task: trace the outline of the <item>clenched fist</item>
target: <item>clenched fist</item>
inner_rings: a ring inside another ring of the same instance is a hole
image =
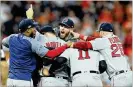
[[[26,15],[28,19],[33,19],[33,14],[34,14],[32,6],[32,3],[30,7],[26,12]]]

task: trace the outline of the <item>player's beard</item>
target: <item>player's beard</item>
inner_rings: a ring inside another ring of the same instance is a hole
[[[35,38],[35,34],[33,32],[32,34],[31,32],[30,37]]]
[[[60,33],[60,38],[64,40],[66,40],[66,39],[69,35],[70,32],[66,32],[68,33],[65,33],[65,35],[61,35]]]

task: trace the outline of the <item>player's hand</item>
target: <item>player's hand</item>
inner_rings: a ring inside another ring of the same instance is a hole
[[[31,4],[29,9],[26,11],[26,15],[28,19],[33,19],[33,14],[34,14],[32,6],[32,4]]]
[[[48,69],[47,68],[43,68],[42,70],[42,74],[45,76],[49,76],[50,75]]]
[[[78,39],[80,35],[81,34],[75,33],[77,32],[70,31],[71,33],[74,37],[72,38]]]
[[[66,43],[68,47],[72,47],[72,46],[74,42],[70,42],[70,41]]]

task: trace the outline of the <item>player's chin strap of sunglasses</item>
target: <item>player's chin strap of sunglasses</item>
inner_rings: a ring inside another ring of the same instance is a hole
[[[119,74],[127,72],[129,70],[120,70],[122,71],[115,72],[114,75],[112,75],[109,79],[111,80],[112,77],[116,75],[120,75]]]
[[[74,73],[73,72],[73,76],[77,74],[84,73],[88,73],[86,72],[92,73],[101,74],[97,71],[89,70],[91,71],[78,71]]]

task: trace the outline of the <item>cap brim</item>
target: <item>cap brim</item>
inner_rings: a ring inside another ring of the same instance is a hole
[[[59,25],[61,25],[69,27],[71,26],[67,26],[69,25],[63,23],[59,23]]]

